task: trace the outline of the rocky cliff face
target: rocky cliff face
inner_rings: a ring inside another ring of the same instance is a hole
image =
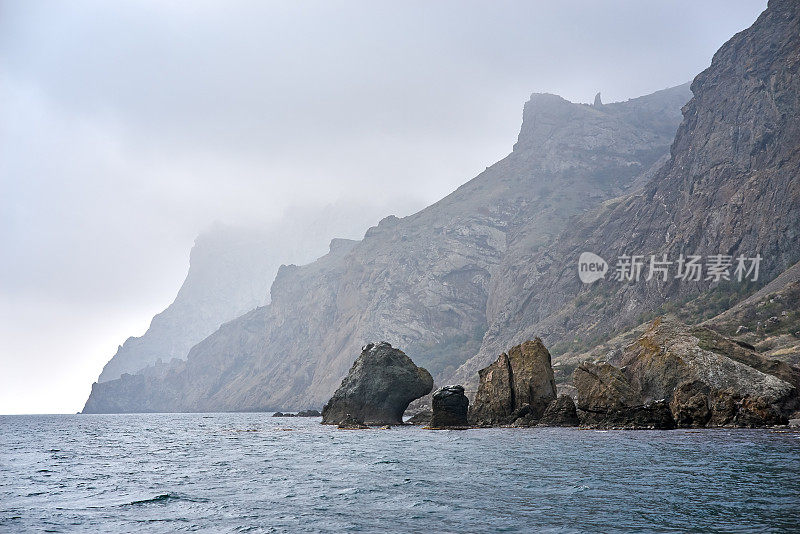
[[[232,320],[269,301],[269,288],[281,263],[291,262],[306,263],[324,254],[329,238],[335,235],[358,235],[383,212],[381,206],[332,205],[316,210],[295,210],[273,224],[259,227],[234,227],[216,224],[198,237],[191,252],[189,272],[173,303],[153,318],[147,332],[140,337],[130,337],[105,366],[98,381],[104,382],[118,378],[125,373],[132,374],[149,367],[147,374],[162,373],[173,359],[183,360],[193,346],[214,332],[225,322]],[[397,208],[412,211],[406,205]]]
[[[682,255],[762,256],[760,281],[773,279],[800,259],[800,4],[791,0],[773,0],[752,27],[736,35],[717,52],[710,67],[692,82],[693,97],[683,109],[683,118],[666,160],[666,148],[679,121],[677,110],[686,100],[686,88],[676,88],[622,103],[591,106],[573,104],[552,95],[533,95],[525,107],[521,132],[512,153],[441,201],[408,218],[386,217],[359,242],[332,247],[328,255],[309,265],[281,267],[271,289],[271,303],[225,325],[190,351],[187,361],[142,377],[127,377],[95,386],[86,411],[283,409],[320,406],[347,372],[351,355],[368,339],[384,339],[405,349],[416,362],[430,370],[439,383],[461,383],[475,391],[477,373],[506,348],[540,335],[556,355],[582,350],[640,323],[643,315],[726,290],[726,286],[703,278],[693,282],[669,278],[624,283],[609,278],[585,285],[577,277],[577,257],[586,250],[600,255],[612,264],[622,254],[676,258]],[[653,403],[641,417],[663,417],[665,406]]]
[[[756,293],[722,313],[706,321],[704,325],[742,344],[751,346],[765,356],[791,364],[800,365],[800,263],[797,263]]]
[[[575,370],[574,377],[582,423],[591,426],[655,427],[756,426],[784,424],[798,406],[797,371],[784,363],[767,360],[751,350],[742,347],[702,327],[689,327],[673,320],[659,318],[638,338],[625,349],[614,362],[584,362]]]
[[[477,370],[489,363],[503,348],[539,334],[557,356],[568,350],[583,349],[639,323],[642,316],[668,303],[679,303],[722,285],[703,279],[694,283],[673,278],[624,283],[606,279],[587,285],[578,279],[577,260],[582,251],[594,252],[609,261],[612,271],[618,255],[636,254],[677,259],[681,254],[762,256],[760,280],[770,280],[800,259],[800,22],[800,4],[790,0],[773,0],[752,27],[736,35],[716,53],[709,68],[697,76],[691,86],[694,96],[683,110],[684,118],[671,149],[671,156],[640,192],[605,202],[600,208],[576,220],[550,247],[522,246],[508,261],[509,266],[492,278],[496,288],[488,309],[489,327],[478,355],[461,368],[451,380],[474,385]]]
[[[270,236],[264,232],[226,227],[219,225],[198,237],[191,252],[189,272],[173,303],[162,312],[154,317],[146,333],[140,337],[129,337],[105,366],[97,381],[102,382],[117,379],[124,373],[134,373],[159,361],[166,363],[175,358],[184,360],[191,347],[218,329],[220,325],[266,303],[270,280],[278,268],[279,262],[274,256],[274,249],[270,245]]]
[[[571,103],[554,95],[533,95],[525,107],[519,139],[511,154],[442,200],[409,218],[386,217],[357,243],[333,247],[328,255],[304,267],[282,266],[271,288],[271,303],[224,326],[190,350],[188,361],[147,380],[149,410],[238,410],[266,408],[284,409],[320,406],[331,395],[350,366],[350,356],[368,339],[384,339],[405,349],[414,361],[430,370],[437,380],[446,377],[479,349],[487,324],[487,309],[498,309],[506,297],[492,279],[498,272],[515,273],[520,267],[517,252],[549,244],[572,216],[633,188],[640,176],[663,158],[680,119],[680,107],[688,98],[688,88],[683,86],[628,101],[598,107]],[[125,402],[128,377],[93,388],[86,411],[104,411]],[[131,399],[125,410],[144,409],[137,399]]]
[[[554,380],[550,354],[543,344],[540,338],[512,347],[507,353],[502,353],[494,363],[479,371],[479,385],[469,418],[477,425],[485,426],[510,424],[521,418],[540,419],[550,403],[556,399],[556,388]]]

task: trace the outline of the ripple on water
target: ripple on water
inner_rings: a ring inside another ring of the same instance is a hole
[[[588,432],[571,429],[493,429],[435,433],[415,427],[397,427],[391,432],[341,432],[314,419],[278,424],[267,414],[152,414],[108,416],[18,416],[0,417],[0,531],[76,530],[109,532],[197,530],[249,532],[256,531],[330,532],[447,530],[529,532],[533,524],[538,530],[619,532],[629,530],[750,532],[755,531],[796,532],[800,523],[800,433],[763,430],[713,430],[657,432]]]

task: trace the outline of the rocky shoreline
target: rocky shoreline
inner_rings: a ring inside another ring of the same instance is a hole
[[[404,423],[401,416],[410,402],[430,393],[433,384],[428,371],[418,367],[401,351],[384,342],[367,345],[339,389],[323,410],[323,423],[350,429],[390,425],[420,425],[429,429],[456,429],[502,427],[574,427],[604,429],[749,428],[784,426],[800,423],[800,369],[781,361],[765,358],[752,349],[701,326],[689,327],[670,317],[660,317],[649,324],[642,334],[620,352],[612,352],[607,359],[588,359],[577,366],[572,375],[571,394],[557,395],[550,353],[539,338],[521,344],[500,355],[494,363],[479,371],[479,385],[471,402],[463,385],[442,386],[432,395],[430,408],[416,413]]]

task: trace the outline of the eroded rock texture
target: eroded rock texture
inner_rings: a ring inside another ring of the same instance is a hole
[[[429,372],[423,368],[417,367],[405,353],[385,342],[375,344],[371,343],[365,346],[338,389],[322,410],[323,424],[340,424],[349,418],[369,425],[387,425],[402,424],[402,416],[410,402],[429,393],[433,386],[433,380]]]
[[[620,283],[606,278],[588,286],[579,280],[575,266],[580,253],[590,251],[606,259],[613,266],[619,254],[666,255],[674,261],[682,254],[763,256],[759,281],[771,280],[800,260],[800,48],[800,3],[795,0],[771,0],[767,9],[750,28],[736,34],[716,52],[710,66],[691,83],[693,97],[683,108],[684,117],[671,148],[671,155],[639,192],[617,198],[575,219],[552,245],[517,248],[507,269],[500,268],[492,280],[499,288],[490,300],[488,330],[479,353],[450,379],[466,385],[476,371],[491,362],[502,349],[538,334],[555,353],[585,351],[599,340],[636,326],[643,315],[669,303],[681,302],[712,291],[718,303],[726,295],[724,283],[719,287],[708,279],[691,284],[671,277],[639,283]],[[702,307],[694,320],[702,320]]]
[[[449,385],[438,389],[432,396],[432,415],[430,421],[429,426],[433,428],[464,427],[468,426],[468,410],[469,402],[464,392],[463,386],[457,385]]]
[[[538,426],[553,426],[557,427],[578,426],[579,422],[575,404],[571,396],[566,395],[560,395],[550,403],[540,419],[536,422]]]
[[[597,427],[650,428],[733,426],[766,426],[786,423],[798,404],[798,392],[793,384],[779,377],[791,379],[792,375],[782,362],[769,362],[753,351],[744,348],[703,327],[689,327],[671,319],[659,318],[637,340],[624,349],[617,362],[619,367],[607,362],[584,362],[574,371],[573,382],[578,391],[578,408],[582,424]]]
[[[144,379],[122,377],[96,386],[84,411],[163,411],[296,410],[323,404],[341,383],[364,339],[384,339],[402,348],[442,383],[476,383],[474,378],[451,380],[454,370],[479,351],[487,327],[516,289],[502,281],[527,262],[517,251],[546,245],[556,239],[570,217],[642,186],[644,177],[663,162],[681,117],[680,109],[690,96],[687,84],[631,100],[596,107],[573,103],[554,95],[534,94],[525,106],[519,138],[511,153],[440,201],[407,218],[388,216],[368,230],[360,242],[333,241],[328,254],[309,264],[281,266],[270,289],[271,303],[225,324],[190,350],[187,359]],[[492,359],[515,342],[493,353]]]
[[[540,339],[536,339],[514,347],[506,353],[501,354],[493,364],[479,371],[479,384],[471,414],[471,422],[483,426],[510,424],[520,418],[531,420],[538,420],[552,401],[556,399],[556,389],[554,380],[550,354]]]

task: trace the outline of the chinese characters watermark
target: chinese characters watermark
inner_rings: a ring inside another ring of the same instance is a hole
[[[762,258],[759,253],[752,257],[742,255],[736,256],[720,254],[714,254],[705,256],[680,254],[676,259],[670,259],[667,254],[657,255],[623,255],[618,256],[611,279],[622,282],[633,282],[657,280],[665,282],[672,278],[684,281],[706,281],[714,283],[722,281],[757,281]],[[600,279],[604,279],[609,270],[609,265],[602,257],[590,252],[585,252],[580,255],[578,262],[578,272],[580,280],[584,283],[589,284]]]

